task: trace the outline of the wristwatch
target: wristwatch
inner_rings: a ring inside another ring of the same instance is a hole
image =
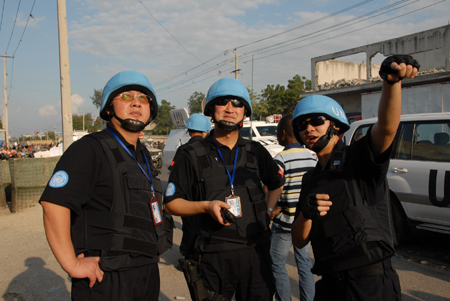
[[[273,209],[269,207],[267,207],[267,211],[269,211],[272,215],[273,213]]]

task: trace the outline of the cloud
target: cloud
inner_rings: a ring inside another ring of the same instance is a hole
[[[46,105],[46,106],[38,108],[38,114],[41,116],[53,116],[58,114],[58,112],[56,110],[54,105]]]
[[[72,94],[71,96],[72,110],[72,114],[77,114],[78,111],[80,106],[84,103],[85,99],[78,94]]]
[[[175,0],[155,1],[115,0],[98,0],[87,2],[89,17],[74,19],[69,25],[70,50],[98,58],[90,71],[105,76],[105,81],[118,71],[134,69],[147,75],[154,87],[159,98],[167,99],[178,108],[186,106],[190,95],[196,91],[206,93],[209,86],[220,77],[233,77],[235,52],[236,47],[239,55],[239,78],[247,87],[252,85],[257,94],[268,85],[276,84],[287,85],[287,81],[297,74],[311,78],[310,58],[393,38],[444,25],[448,17],[449,9],[440,4],[414,14],[407,13],[439,1],[424,0],[413,5],[399,5],[399,10],[385,11],[380,15],[373,18],[362,18],[366,14],[388,5],[389,1],[374,2],[336,15],[331,14],[351,5],[334,0],[322,0],[310,3],[308,7],[297,5],[296,1],[246,0],[212,1],[208,0]],[[419,14],[433,15],[422,21]],[[276,35],[293,28],[298,28],[280,35]],[[255,13],[265,17],[253,18]],[[271,11],[275,7],[284,9]],[[352,23],[344,23],[353,19]]]

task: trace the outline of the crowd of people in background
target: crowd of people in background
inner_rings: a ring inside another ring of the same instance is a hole
[[[0,160],[7,160],[11,158],[34,158],[36,152],[49,150],[54,147],[59,145],[59,142],[55,142],[47,145],[38,145],[34,146],[30,145],[29,146],[17,145],[10,145],[6,146],[2,145],[0,153]]]

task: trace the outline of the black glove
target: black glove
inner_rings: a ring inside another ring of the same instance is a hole
[[[315,219],[319,217],[320,217],[320,213],[318,209],[318,205],[316,195],[317,194],[313,193],[307,196],[305,202],[303,202],[301,206],[301,210],[305,219]]]
[[[382,63],[379,72],[380,77],[389,84],[392,85],[397,82],[402,80],[404,78],[400,77],[397,81],[391,81],[386,78],[390,74],[396,74],[399,72],[398,71],[391,68],[391,65],[394,61],[398,64],[404,63],[407,65],[411,65],[419,70],[420,66],[419,62],[412,57],[413,56],[405,55],[392,55],[394,56],[387,57]]]

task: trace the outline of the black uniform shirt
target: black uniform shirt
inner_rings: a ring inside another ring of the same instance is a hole
[[[391,147],[378,157],[375,156],[370,148],[370,129],[367,135],[349,146],[345,158],[344,170],[345,176],[341,175],[344,181],[355,180],[359,191],[364,200],[370,205],[378,204],[384,200],[386,185],[385,187],[386,176],[389,166],[389,159],[391,151]],[[296,218],[297,218],[310,193],[328,193],[333,204],[325,217],[314,220],[310,234],[310,239],[313,246],[313,251],[323,245],[325,237],[324,226],[323,227],[324,220],[333,221],[337,227],[341,227],[341,224],[337,223],[336,219],[348,205],[341,199],[343,187],[338,187],[331,185],[325,187],[321,183],[327,180],[335,185],[343,185],[343,183],[335,180],[341,174],[337,173],[330,173],[330,161],[323,171],[318,163],[315,168],[307,172],[303,178],[303,187],[300,196],[299,202],[296,209]],[[320,275],[334,272],[329,262],[322,261],[320,252],[326,249],[316,250],[316,260],[312,272]],[[388,220],[388,210],[383,212],[375,211],[381,216],[376,216],[382,221]],[[344,147],[343,141],[338,141],[335,150],[342,150]],[[389,232],[389,223],[384,224],[379,224],[379,229],[386,228]],[[345,236],[340,242],[344,241]]]
[[[172,186],[170,194],[166,189],[166,195],[163,202],[168,203],[177,198],[181,198],[189,200],[198,200],[198,194],[196,190],[196,181],[197,177],[188,152],[185,150],[180,153],[177,159],[169,178],[168,190]],[[267,186],[269,190],[274,190],[284,185],[284,178],[279,168],[269,153],[260,143],[254,142],[258,150],[254,154],[258,163],[258,168],[261,181]],[[213,131],[203,140],[207,143],[212,145],[216,149],[220,149],[225,163],[233,165],[235,158],[237,146],[239,147],[238,161],[245,150],[246,142],[240,135],[235,146],[230,150],[227,146],[223,145],[216,140]],[[220,155],[216,152],[214,159],[221,161]],[[230,175],[233,173],[230,169]]]
[[[55,167],[54,174],[59,171],[63,171],[68,175],[67,183],[63,186],[58,188],[54,188],[47,185],[39,201],[45,201],[60,205],[69,208],[72,213],[72,218],[83,215],[83,209],[89,209],[103,211],[109,211],[111,207],[113,198],[113,180],[111,168],[100,142],[94,137],[88,135],[71,144],[64,153]],[[141,150],[143,149],[142,144],[138,141],[135,152],[134,146],[129,143],[108,123],[109,128],[111,128],[138,161],[147,173]],[[111,136],[113,135],[105,129],[106,133]],[[147,160],[149,164],[152,164],[151,160]]]
[[[389,165],[389,159],[392,147],[385,151],[380,157],[376,158],[370,148],[370,129],[367,134],[367,135],[349,146],[346,157],[345,169],[347,173],[351,173],[353,178],[355,178],[361,193],[364,198],[370,204],[376,203],[383,199],[385,190],[384,183]],[[319,163],[317,163],[316,167],[305,174],[303,180],[303,187],[302,191],[305,192],[311,189],[311,186],[316,186],[316,183],[312,179],[309,183],[309,179],[330,169],[330,163],[329,161],[324,171],[322,170]],[[343,141],[339,141],[335,148],[339,150],[344,148]],[[297,218],[301,210],[302,204],[297,204],[296,217]],[[306,200],[304,197],[300,199]]]

